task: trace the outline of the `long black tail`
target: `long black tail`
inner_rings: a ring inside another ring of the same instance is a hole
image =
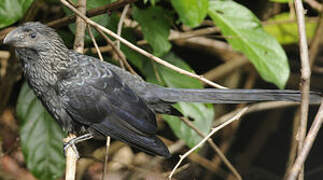
[[[294,101],[298,102],[301,100],[301,96],[300,91],[296,90],[278,90],[256,89],[188,89],[166,88],[158,88],[156,93],[160,99],[169,102],[198,102],[220,104],[234,104],[255,102],[262,101]],[[314,92],[310,91],[310,104],[320,104],[322,96],[322,93],[318,92]]]

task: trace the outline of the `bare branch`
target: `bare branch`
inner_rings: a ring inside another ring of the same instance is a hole
[[[76,20],[76,29],[75,36],[74,45],[73,49],[78,52],[81,53],[83,53],[84,49],[84,36],[86,27],[86,23],[81,19],[83,18],[77,17]],[[78,0],[78,9],[80,13],[85,14],[86,12],[86,0]]]
[[[107,166],[109,154],[110,143],[111,139],[110,136],[107,136],[106,143],[106,149],[104,163],[104,171],[102,176],[102,180],[105,180],[106,178],[107,173],[107,169],[108,165]]]
[[[309,131],[309,132],[305,139],[303,147],[296,160],[291,170],[290,169],[290,173],[287,177],[287,180],[294,180],[298,177],[297,176],[302,168],[309,152],[311,148],[319,130],[321,127],[323,119],[323,98],[318,112]]]
[[[215,133],[221,129],[234,121],[238,119],[245,113],[248,108],[244,108],[233,117],[224,123],[216,127],[201,141],[191,149],[183,155],[180,155],[180,159],[176,165],[173,169],[170,175],[169,174],[169,179],[171,179],[174,173],[184,159],[198,148],[206,141]]]
[[[301,61],[301,81],[300,85],[301,95],[300,116],[300,126],[299,128],[297,138],[298,136],[298,154],[300,153],[303,147],[303,145],[306,133],[307,126],[307,122],[309,103],[309,99],[310,79],[311,73],[309,61],[308,49],[306,36],[305,23],[304,10],[303,5],[301,0],[295,0],[294,2],[297,20],[299,36],[300,51]],[[303,179],[303,173],[300,174],[300,179]]]
[[[97,52],[100,59],[102,62],[104,60],[102,56],[101,52],[98,46],[94,36],[91,30],[91,29],[90,25],[87,25],[88,31],[92,41],[96,49],[96,53]]]
[[[210,138],[207,140],[210,145],[213,149],[219,156],[222,161],[223,161],[236,177],[238,180],[242,180],[242,178],[238,171],[236,169],[231,163],[225,156],[218,146],[218,145],[215,144],[211,138]],[[191,122],[185,118],[181,118],[182,121],[196,132],[200,137],[205,138],[205,137],[204,133],[200,131],[197,127],[194,126],[192,122]]]
[[[161,64],[177,72],[191,77],[197,79],[210,85],[217,88],[226,89],[226,87],[217,84],[199,75],[195,74],[192,73],[177,67],[167,62],[136,46],[131,43],[123,38],[119,36],[112,31],[100,25],[88,18],[84,15],[82,14],[76,9],[71,5],[66,2],[66,0],[60,0],[62,4],[63,4],[74,12],[79,16],[84,19],[87,23],[91,25],[97,29],[99,29],[108,34],[114,38],[119,40],[130,48],[136,51],[153,60],[160,64]]]
[[[130,6],[128,3],[124,8],[121,15],[118,25],[117,32],[117,34],[121,37],[122,28],[124,21],[126,17],[126,15]],[[118,40],[116,41],[117,47],[119,50],[120,48],[120,41]]]

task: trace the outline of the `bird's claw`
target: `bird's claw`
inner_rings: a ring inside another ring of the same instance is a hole
[[[65,143],[64,143],[63,147],[64,149],[64,153],[65,157],[68,149],[69,147],[70,149],[70,146],[76,155],[77,159],[79,159],[80,158],[79,153],[75,145],[75,141],[74,143],[73,139]]]

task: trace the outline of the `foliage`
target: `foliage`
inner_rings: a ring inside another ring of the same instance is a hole
[[[268,25],[264,26],[265,31],[269,33],[275,37],[281,44],[288,44],[297,43],[299,40],[298,36],[297,25],[295,21],[288,23],[271,23],[274,22],[281,22],[291,20],[291,15],[288,13],[283,13],[277,15],[268,20]],[[317,23],[308,21],[306,23],[306,30],[307,38],[310,39],[313,37],[316,27]]]
[[[27,10],[33,1],[34,0],[0,0],[0,28],[1,28],[5,27],[14,23],[23,17],[24,14]]]
[[[286,55],[284,51],[277,40],[264,31],[257,17],[250,11],[244,7],[232,1],[227,1],[217,0],[219,1],[214,1],[210,4],[209,13],[214,22],[221,30],[223,34],[234,49],[238,51],[243,52],[254,65],[257,70],[264,80],[275,83],[280,88],[284,88],[289,76],[289,67]],[[235,15],[237,11],[241,14],[239,16]]]
[[[219,27],[224,38],[235,50],[244,54],[251,62],[264,80],[273,83],[280,88],[284,88],[289,76],[289,67],[286,55],[279,42],[283,44],[296,42],[295,24],[267,26],[263,28],[258,18],[247,8],[233,1],[214,0],[173,0],[169,1],[151,0],[143,0],[131,6],[131,18],[137,22],[140,28],[124,28],[122,32],[122,37],[135,44],[138,39],[138,29],[148,44],[143,47],[148,51],[183,69],[193,72],[189,64],[175,54],[172,45],[169,41],[170,30],[178,28],[182,24],[191,28],[202,28],[201,23],[207,18],[211,18],[215,25]],[[35,176],[40,179],[56,179],[64,173],[64,160],[61,140],[64,135],[53,119],[44,108],[25,83],[22,88],[18,99],[17,112],[21,127],[20,133],[22,150],[28,167]],[[201,82],[173,71],[161,65],[157,64],[140,54],[121,44],[121,49],[129,61],[144,77],[147,81],[170,87],[185,88],[203,88]],[[206,135],[210,130],[214,116],[213,106],[208,104],[190,103],[178,103],[173,106],[183,113],[185,117],[194,119],[193,124]],[[33,0],[0,0],[0,28],[8,26],[21,19]],[[183,123],[178,117],[163,115],[163,117],[169,125],[177,137],[184,140],[190,148],[202,139],[193,130]],[[106,13],[92,18],[95,22],[112,30],[116,31],[120,13],[114,12],[110,14]],[[113,0],[87,0],[87,9],[92,9],[115,1]],[[65,37],[72,38],[75,31],[75,24],[69,24],[69,31],[60,31]],[[311,35],[316,24],[307,24]],[[68,8],[63,8],[66,15],[73,14]],[[101,38],[97,32],[93,31],[96,38]],[[273,20],[286,18],[276,16]],[[286,30],[290,36],[283,33],[282,29]],[[89,35],[85,41],[90,42]]]
[[[62,140],[64,135],[61,129],[34,94],[33,92],[25,82],[19,94],[17,109],[17,116],[20,121],[20,131],[21,145],[25,160],[29,169],[30,169],[34,176],[40,179],[45,180],[57,179],[63,174],[65,167],[65,160],[62,147],[64,146]]]

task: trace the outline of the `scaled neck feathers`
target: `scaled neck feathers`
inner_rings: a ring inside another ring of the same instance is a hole
[[[64,45],[60,39],[50,41],[45,43],[40,49],[22,48],[16,48],[16,53],[22,63],[24,71],[25,76],[28,80],[29,84],[35,88],[36,94],[40,95],[44,91],[51,86],[55,85],[57,81],[57,77],[59,73],[66,70],[72,64],[72,60],[69,56],[69,49]]]

